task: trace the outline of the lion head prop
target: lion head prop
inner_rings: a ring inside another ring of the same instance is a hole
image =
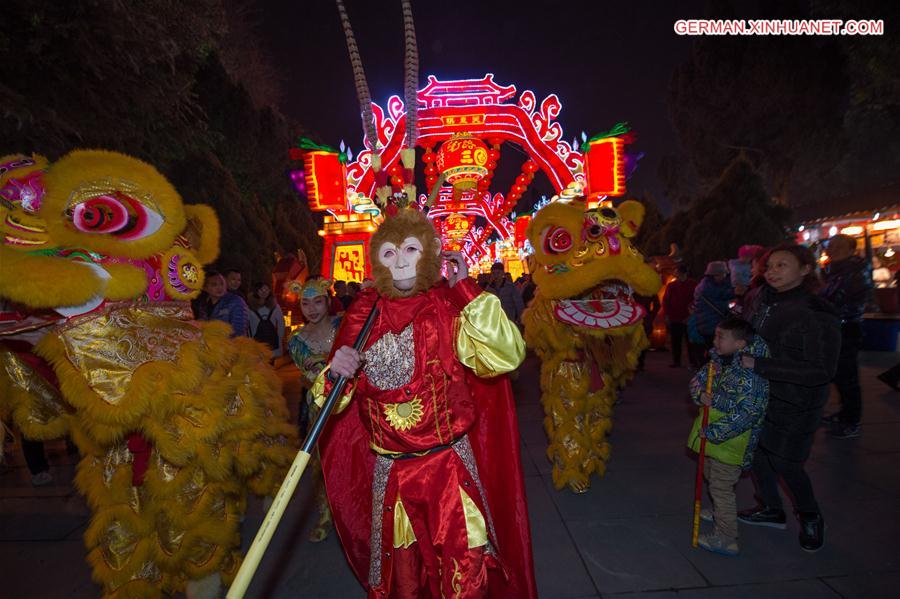
[[[644,207],[636,201],[625,201],[616,208],[606,206],[587,209],[583,198],[553,202],[541,209],[530,224],[527,234],[534,249],[534,263],[533,278],[542,296],[554,302],[554,315],[560,321],[593,335],[618,334],[640,322],[645,313],[643,307],[634,301],[632,294],[652,295],[659,289],[661,282],[655,270],[646,264],[643,257],[630,241],[636,236],[644,215]]]
[[[582,196],[570,189],[559,198],[542,208],[530,223],[527,234],[534,251],[531,259],[532,275],[537,287],[535,298],[523,315],[526,341],[542,359],[541,376],[542,401],[546,416],[544,423],[550,442],[547,453],[553,464],[553,478],[557,489],[567,485],[577,492],[586,491],[591,473],[603,474],[610,451],[606,436],[612,425],[611,416],[617,389],[633,375],[639,354],[648,346],[642,325],[646,310],[634,299],[633,294],[650,295],[657,293],[661,284],[659,276],[633,245],[644,215],[643,205],[634,201],[626,201],[615,207],[603,205],[590,209]]]
[[[156,169],[137,159],[112,152],[76,150],[50,166],[43,157],[18,155],[0,158],[0,234],[0,257],[5,271],[0,279],[0,296],[32,308],[53,308],[68,316],[91,311],[104,302],[137,299],[149,301],[188,300],[199,294],[203,284],[203,265],[217,258],[219,227],[213,210],[205,205],[184,205],[175,189]]]

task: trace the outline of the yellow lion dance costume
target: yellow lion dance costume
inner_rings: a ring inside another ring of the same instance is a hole
[[[8,156],[0,159],[0,297],[6,307],[0,328],[0,416],[12,418],[26,437],[45,440],[69,434],[82,454],[74,482],[94,512],[85,539],[94,579],[103,586],[105,597],[155,597],[187,589],[189,596],[217,595],[222,578],[227,583],[239,564],[239,527],[248,493],[273,494],[292,458],[296,435],[280,392],[280,381],[267,364],[269,350],[247,338],[230,339],[230,326],[219,322],[194,322],[188,301],[203,287],[203,267],[218,254],[218,222],[211,207],[185,205],[171,184],[151,166],[133,158],[105,151],[75,151],[51,165],[40,156]]]
[[[656,294],[661,285],[660,278],[629,240],[637,234],[644,215],[644,207],[636,201],[625,201],[618,208],[606,207],[588,209],[583,197],[564,193],[563,199],[556,199],[538,212],[528,227],[527,236],[534,249],[532,275],[537,287],[535,298],[523,315],[526,342],[542,360],[541,377],[542,401],[545,412],[544,427],[549,438],[548,457],[553,465],[553,482],[558,490],[567,485],[576,493],[587,490],[591,473],[603,474],[610,450],[606,437],[611,428],[611,415],[617,392],[632,376],[640,353],[648,344],[641,322],[646,311],[632,299],[632,291],[642,295]]]

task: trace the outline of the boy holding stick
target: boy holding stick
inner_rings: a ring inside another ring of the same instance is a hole
[[[709,425],[702,427],[702,411],[695,421],[689,439],[689,448],[699,452],[700,438],[706,438],[704,475],[708,482],[714,511],[701,513],[701,519],[714,522],[714,533],[699,535],[698,545],[705,550],[729,556],[739,553],[736,502],[734,488],[743,470],[750,468],[768,402],[768,382],[749,369],[743,367],[739,356],[765,357],[769,354],[765,343],[755,332],[750,324],[738,318],[729,318],[719,323],[715,331],[714,346],[709,364],[700,369],[690,383],[691,397],[698,405],[709,406]],[[708,387],[707,380],[712,375],[713,384]]]

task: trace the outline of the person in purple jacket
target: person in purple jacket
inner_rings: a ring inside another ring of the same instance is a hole
[[[233,330],[232,337],[239,336],[248,336],[249,309],[245,301],[238,295],[227,290],[225,277],[219,271],[208,271],[203,288],[207,298],[197,318],[203,320],[219,320],[230,324]]]

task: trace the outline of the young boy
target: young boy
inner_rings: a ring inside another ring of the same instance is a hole
[[[703,520],[714,522],[714,533],[700,535],[698,541],[700,548],[724,555],[733,556],[739,553],[736,502],[734,488],[740,477],[742,469],[749,469],[762,425],[768,401],[768,382],[749,369],[742,367],[740,356],[767,357],[768,351],[764,341],[755,332],[749,322],[736,318],[728,318],[717,325],[710,363],[699,370],[690,383],[691,396],[696,403],[710,407],[709,423],[706,429],[701,429],[702,411],[695,421],[689,439],[689,448],[699,452],[700,436],[707,438],[704,474],[708,482],[713,505],[713,512],[700,513]],[[712,394],[706,393],[706,384],[711,365],[713,373]]]

